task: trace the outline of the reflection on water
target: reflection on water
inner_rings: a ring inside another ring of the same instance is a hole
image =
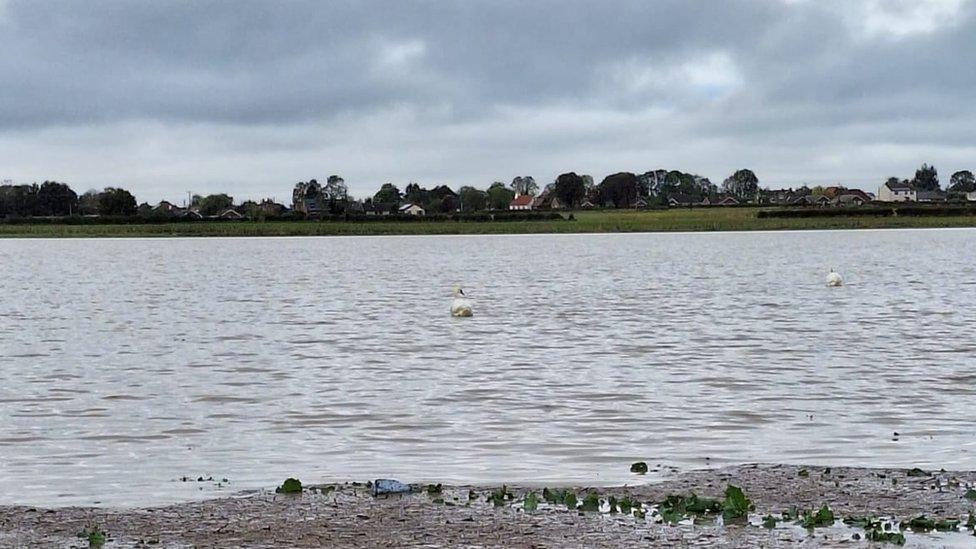
[[[290,475],[313,481],[398,477],[413,481],[634,483],[628,464],[637,459],[683,469],[752,461],[973,468],[976,364],[976,230],[480,237],[0,241],[0,503],[67,504],[149,504],[273,484]],[[476,305],[473,319],[449,316],[450,291],[461,283]],[[842,273],[848,286],[826,289],[823,278],[831,266]],[[179,481],[183,477],[229,478],[229,486]]]

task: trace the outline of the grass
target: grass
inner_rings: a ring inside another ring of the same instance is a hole
[[[758,208],[681,208],[661,211],[641,211],[619,210],[573,212],[575,221],[523,221],[469,222],[435,221],[423,222],[381,221],[369,222],[311,221],[255,222],[248,221],[110,225],[22,224],[0,224],[0,237],[164,237],[223,236],[232,237],[267,236],[411,235],[470,234],[591,233],[630,232],[717,231],[840,229],[976,227],[976,216],[915,216],[800,218],[757,218]]]

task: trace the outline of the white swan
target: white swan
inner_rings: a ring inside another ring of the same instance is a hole
[[[466,297],[463,291],[460,287],[455,287],[453,294],[453,299],[451,307],[451,313],[453,317],[469,317],[473,316],[473,313],[470,301]]]
[[[826,283],[828,287],[838,287],[843,285],[843,281],[840,274],[831,269],[826,278]]]

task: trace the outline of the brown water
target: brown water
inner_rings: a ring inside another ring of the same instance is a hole
[[[684,469],[752,461],[960,468],[976,468],[976,231],[972,230],[371,238],[83,240],[3,240],[0,248],[0,503],[149,505],[275,485],[289,475],[311,482],[395,477],[410,481],[616,484],[638,481],[627,469],[635,459]],[[450,318],[450,292],[459,282],[476,305],[473,319]],[[823,279],[830,266],[844,274],[847,286],[827,289]],[[181,482],[183,477],[214,477],[214,482]]]

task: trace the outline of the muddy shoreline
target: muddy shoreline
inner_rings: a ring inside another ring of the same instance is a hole
[[[878,545],[864,540],[866,529],[842,523],[846,517],[873,517],[905,522],[919,516],[960,521],[956,531],[917,533],[905,528],[905,546],[976,547],[976,537],[966,523],[970,513],[976,512],[976,471],[931,471],[778,465],[745,465],[726,468],[688,472],[658,483],[641,485],[641,477],[635,475],[635,485],[612,488],[573,487],[581,502],[592,491],[600,496],[600,511],[570,510],[565,503],[546,503],[541,488],[507,487],[508,498],[493,503],[490,496],[503,493],[492,486],[419,487],[414,493],[374,497],[367,483],[309,486],[299,495],[275,494],[272,490],[244,493],[231,497],[152,508],[128,509],[72,507],[49,509],[19,506],[0,507],[0,547],[89,547],[89,541],[77,535],[96,528],[107,533],[106,547],[509,547],[675,546],[680,547],[853,547]],[[729,484],[740,487],[753,504],[747,519],[725,524],[720,514],[688,515],[676,524],[664,522],[658,504],[670,495],[694,494],[720,500]],[[836,518],[834,525],[807,529],[781,517],[784,510],[815,511],[826,504]],[[642,503],[643,518],[619,507],[608,510],[609,497]],[[535,492],[540,502],[537,510],[522,510],[526,493]],[[762,527],[762,519],[771,516],[777,519],[775,528]],[[895,521],[892,533],[902,532]]]

